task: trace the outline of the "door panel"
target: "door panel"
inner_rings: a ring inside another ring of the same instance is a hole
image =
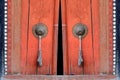
[[[80,1],[76,0],[66,0],[67,4],[65,4],[66,6],[66,12],[67,10],[66,14],[67,22],[66,20],[67,25],[66,28],[67,26],[66,31],[67,31],[66,34],[63,35],[67,35],[67,40],[68,52],[67,54],[69,59],[68,59],[69,61],[68,62],[69,66],[68,67],[69,69],[68,74],[93,74],[94,70],[92,69],[94,69],[94,65],[92,64],[93,60],[93,50],[92,45],[93,47],[92,37],[92,33],[91,18],[91,9],[90,0],[85,1],[83,0],[78,0]],[[78,67],[78,55],[79,47],[78,43],[79,45],[79,40],[75,37],[74,36],[72,32],[73,26],[78,23],[82,23],[86,25],[88,29],[88,33],[87,35],[82,41],[83,48],[81,49],[83,49],[84,63],[84,68],[81,66],[82,67]],[[65,63],[64,65],[66,65]],[[88,44],[90,45],[87,45]]]
[[[91,22],[92,26],[93,34],[92,32],[93,36],[92,34],[93,38],[93,49],[94,63],[93,61],[94,67],[94,74],[99,74],[100,62],[100,19],[99,21],[100,17],[99,14],[100,16],[99,9],[100,7],[99,0],[92,0],[91,3],[91,8],[92,20],[92,24]]]
[[[113,5],[111,5],[112,1],[106,0],[107,1],[91,0],[86,0],[88,1],[80,0],[62,0],[62,20],[65,25],[64,27],[63,25],[63,44],[65,49],[63,49],[64,55],[64,74],[86,74],[84,75],[93,74],[110,74],[112,71],[112,56],[111,52],[112,48],[112,42],[111,44],[112,38],[111,33],[112,25],[110,25],[112,20],[112,11],[110,7]],[[83,63],[84,64],[79,67],[78,64],[78,59],[79,43],[79,39],[74,36],[72,31],[75,24],[78,24],[76,23],[81,23],[86,25],[88,29],[88,33],[87,34],[82,40],[82,45]],[[106,67],[108,68],[105,68]]]
[[[6,40],[7,46],[7,53],[4,55],[7,55],[5,62],[6,62],[5,67],[6,65],[8,66],[6,70],[5,71],[9,74],[19,74],[21,72],[21,68],[20,67],[21,63],[19,62],[21,62],[20,58],[21,52],[20,48],[21,42],[20,36],[21,32],[20,34],[21,22],[21,15],[20,17],[21,13],[21,6],[20,8],[21,4],[21,0],[16,0],[12,1],[14,0],[9,0],[8,3],[8,22],[7,27],[8,25],[7,29],[8,33],[7,34],[7,42]]]
[[[57,74],[57,53],[58,25],[59,4],[60,0],[9,0],[8,3],[8,44],[7,65],[9,66],[7,69],[8,74]],[[112,41],[112,8],[111,10],[112,4],[112,0],[86,0],[88,1],[82,0],[61,0],[62,4],[62,30],[63,44],[63,54],[64,74],[75,74],[79,75],[80,74],[84,75],[93,74],[112,74],[113,70],[113,66]],[[43,23],[47,26],[48,30],[48,32],[47,36],[42,39],[42,55],[43,63],[42,67],[39,67],[37,62],[38,52],[38,40],[33,34],[33,27],[38,23]],[[87,34],[82,40],[82,51],[84,62],[79,68],[78,63],[79,39],[74,36],[73,33],[73,28],[76,23],[81,23],[87,26],[88,30]]]
[[[11,65],[8,70],[10,75],[11,73],[16,74],[20,73],[25,74],[56,74],[57,64],[57,53],[56,49],[57,43],[56,37],[57,38],[57,32],[58,26],[55,26],[55,24],[58,24],[58,14],[59,0],[22,0],[18,8],[19,10],[19,11],[13,6],[12,9],[12,13],[16,14],[14,15],[18,15],[22,18],[18,18],[20,24],[17,26],[10,25],[11,28],[10,28],[13,33],[13,34],[8,35],[8,37],[15,37],[10,40],[7,40],[11,42],[10,47],[15,47],[14,48],[14,49],[12,48],[10,52],[8,52],[8,55],[10,55],[10,58],[7,59],[11,60],[8,62],[8,65],[10,61],[10,63]],[[37,60],[38,56],[38,38],[36,38],[33,34],[33,28],[37,23],[42,23],[46,25],[48,30],[48,33],[46,37],[42,38],[41,42],[42,50],[42,63],[43,63],[42,67],[38,66]],[[15,65],[21,65],[19,69],[20,71],[15,70],[14,72]],[[18,0],[18,2],[16,0],[13,0],[9,3],[13,3],[12,5],[16,5],[16,1],[18,3],[21,0]],[[16,38],[20,39],[19,44],[17,44],[14,42]],[[20,50],[20,55],[18,55],[18,53],[16,50],[18,47]],[[16,22],[15,19],[12,19],[14,22],[16,25]],[[17,29],[18,32],[19,30],[19,34],[15,33]],[[14,57],[13,50],[14,52],[16,51],[15,57]],[[20,62],[21,63],[17,63],[16,60],[19,60]],[[12,16],[9,13],[10,17]],[[13,24],[14,23],[9,23],[9,24]],[[17,45],[16,47],[13,45]],[[17,56],[18,58],[14,58]],[[17,10],[16,12],[14,11]],[[20,26],[19,28],[17,27]],[[14,68],[10,68],[13,67],[14,67]],[[20,7],[21,9],[19,9]],[[54,35],[55,33],[56,35]],[[12,60],[12,64],[11,62]],[[18,37],[19,36],[21,37]]]
[[[63,44],[62,42],[63,46],[63,74],[68,74],[69,68],[68,67],[69,65],[68,60],[69,62],[69,57],[67,53],[67,43],[68,45],[67,40],[67,35],[66,34],[67,32],[66,27],[67,29],[66,24],[66,20],[67,22],[66,15],[66,11],[67,13],[66,6],[66,1],[65,0],[61,0],[61,4],[62,12],[61,10],[62,14],[61,12],[62,16],[62,33],[63,39],[62,37],[63,41],[62,40]]]
[[[53,41],[52,43],[53,37],[53,9],[54,11],[53,4],[53,0],[45,1],[47,0],[41,0],[43,1],[37,0],[30,0],[30,5],[29,18],[29,22],[28,37],[28,48],[27,59],[26,63],[27,61],[26,69],[29,75],[30,72],[30,74],[34,74],[36,73],[36,69],[37,70],[39,74],[47,74],[51,73],[49,72],[52,60],[52,51]],[[42,67],[38,67],[36,62],[38,54],[37,55],[38,51],[38,39],[33,35],[32,30],[34,25],[38,23],[44,23],[48,28],[48,33],[46,37],[42,39],[42,57],[43,63]],[[48,6],[49,4],[49,8]]]
[[[22,7],[21,12],[22,12],[21,15],[21,72],[22,74],[26,74],[26,63],[27,57],[26,59],[27,54],[28,44],[27,45],[28,41],[28,24],[29,14],[28,16],[29,12],[29,0],[22,0],[21,7]]]
[[[101,7],[100,8],[100,73],[107,74],[112,74],[113,72],[113,30],[112,26],[113,20],[112,21],[113,17],[112,12],[113,11],[112,7],[113,7],[112,3],[113,5],[113,0],[109,0],[103,1],[105,0],[100,0],[99,2]]]

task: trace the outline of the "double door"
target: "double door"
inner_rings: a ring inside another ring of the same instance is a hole
[[[57,74],[58,68],[57,64],[59,64],[58,58],[58,50],[59,52],[58,45],[58,34],[60,27],[62,27],[62,44],[62,50],[60,54],[62,54],[63,74],[68,75],[82,75],[105,74],[112,74],[113,70],[113,66],[112,41],[112,8],[111,10],[112,4],[112,0],[105,0],[107,1],[101,0],[86,0],[88,1],[82,0],[9,0],[8,3],[8,8],[9,6],[8,13],[8,48],[7,61],[8,71],[7,69],[8,74],[38,74],[46,75]],[[61,26],[59,24],[60,18],[62,19]],[[61,13],[60,11],[59,9],[61,9]]]

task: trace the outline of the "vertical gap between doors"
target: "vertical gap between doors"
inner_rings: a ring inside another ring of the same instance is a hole
[[[58,56],[57,61],[57,75],[63,75],[63,47],[62,42],[63,44],[62,39],[62,22],[61,9],[61,3],[60,1],[59,10],[59,16],[58,29],[58,52],[57,50],[58,55],[57,58]]]

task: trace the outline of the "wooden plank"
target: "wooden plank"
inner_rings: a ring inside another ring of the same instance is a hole
[[[13,1],[10,2],[9,3],[9,7],[13,7],[12,8],[12,11],[11,8],[9,8],[9,18],[8,16],[9,21],[9,23],[8,21],[9,26],[13,26],[14,27],[9,27],[8,30],[8,39],[9,37],[8,42],[8,62],[9,60],[8,64],[9,68],[8,66],[8,73],[10,74],[12,73],[17,74],[21,72],[22,74],[30,74],[29,71],[33,69],[31,66],[32,69],[27,69],[27,56],[29,56],[29,54],[27,54],[28,50],[28,25],[29,27],[28,23],[29,23],[28,19],[30,18],[29,16],[30,6],[29,8],[30,3],[29,5],[29,0],[23,1],[25,0],[23,0],[21,4],[20,1]],[[55,74],[56,72],[56,64],[55,62],[56,60],[53,60],[54,61],[54,65],[51,64],[53,63],[49,64],[55,67],[53,68],[51,69],[55,69],[54,72]],[[53,47],[49,47],[52,49],[48,51],[46,55],[46,57],[49,51],[53,52],[52,51]],[[46,23],[54,25],[53,24],[53,23],[48,21],[48,22]],[[50,44],[53,44],[49,41],[47,42],[49,43],[47,46],[48,47],[49,44],[52,45]],[[51,16],[49,20],[51,21],[52,21],[54,20],[50,20],[51,19],[53,18]],[[57,55],[54,55],[54,58],[56,59]],[[50,34],[53,34],[55,33],[52,33],[52,31],[51,29]],[[57,42],[55,42],[54,45],[57,45]],[[36,73],[36,69],[35,68],[34,73]],[[58,1],[55,2],[58,4]],[[57,16],[56,19],[55,21],[57,21]],[[44,14],[42,14],[43,16],[44,18]],[[52,9],[53,10],[49,12],[51,12],[54,10]],[[57,37],[53,38],[56,39],[56,38]],[[54,54],[56,54],[55,51]],[[12,2],[12,6],[11,3],[11,2]],[[17,5],[16,7],[14,6]],[[58,13],[57,10],[56,12]],[[52,37],[51,40],[52,42]],[[29,57],[29,59],[28,62],[30,59]],[[58,6],[57,4],[56,6]],[[52,5],[51,7],[53,7]],[[12,17],[12,19],[10,18]],[[21,22],[21,26],[20,24]],[[57,32],[56,30],[55,32]],[[52,58],[50,59],[52,60]],[[21,66],[20,64],[21,62]],[[29,62],[28,64],[30,64]],[[12,16],[11,15],[12,13]],[[50,36],[49,37],[50,39]],[[33,63],[34,65],[34,62]],[[20,70],[21,68],[21,71]]]
[[[8,7],[8,21],[9,19],[8,24],[9,24],[8,27],[9,27],[8,30],[8,47],[9,45],[8,50],[8,66],[10,66],[10,68],[8,68],[8,75],[10,70],[10,73],[15,74],[19,74],[21,70],[20,69],[20,25],[21,27],[20,23],[21,11],[21,1],[19,0],[11,0],[9,5],[7,5],[11,8],[9,9]]]
[[[27,54],[25,53],[27,49],[26,47],[27,41],[26,43],[27,38],[26,40],[27,34],[26,34],[27,32],[27,28],[28,24],[27,26],[28,22],[27,23],[28,19],[27,21],[28,17],[27,19],[28,16],[27,11],[29,11],[25,8],[28,8],[27,4],[29,3],[26,1],[22,1],[22,2],[21,4],[21,0],[9,0],[8,3],[8,67],[9,65],[8,70],[8,74],[14,74],[25,73],[24,69],[25,65],[25,61],[26,63],[25,58],[27,57],[23,55]],[[22,4],[23,6],[20,5]],[[21,9],[22,6],[22,11]],[[21,16],[22,14],[22,18]]]
[[[67,18],[66,8],[67,4],[66,6],[66,0],[61,0],[62,16],[62,29],[63,43],[63,62],[64,60],[63,65],[63,69],[64,75],[71,73],[70,72],[70,67],[68,67],[69,65],[69,55],[67,53],[67,22],[66,24],[67,19],[66,16]]]
[[[99,1],[100,5],[100,73],[103,74],[109,74],[109,45],[107,44],[109,44],[108,40],[109,42],[109,28],[108,30],[109,24],[109,0],[101,0]]]
[[[59,18],[58,20],[59,14],[59,6],[60,0],[54,0],[54,11],[55,9],[54,14],[54,22],[53,27],[54,25],[53,36],[54,34],[53,38],[54,36],[53,43],[53,55],[52,62],[53,60],[52,67],[52,74],[57,74],[57,57],[58,43],[58,22]]]
[[[21,16],[21,0],[12,0],[11,14],[12,18],[11,19],[12,23],[11,21],[12,33],[12,46],[11,59],[11,63],[12,67],[11,65],[12,73],[15,74],[19,74],[20,72],[20,52],[21,54],[20,47],[20,43],[21,39],[20,36],[21,22],[20,20]]]
[[[7,72],[9,75],[11,72],[11,33],[12,35],[11,28],[11,0],[9,0],[8,3],[8,26],[10,26],[6,29],[8,29],[8,34],[7,39],[8,37],[7,42],[8,43],[7,46],[8,44],[7,49],[8,47],[7,54],[7,60],[9,61],[7,65],[8,66],[10,66],[6,69],[8,69]]]
[[[29,0],[22,0],[21,3],[22,1],[21,6],[22,6],[21,11],[22,12],[21,15],[21,72],[22,74],[26,74],[26,67],[27,57],[28,43],[28,30],[29,16]]]
[[[109,29],[108,27],[109,33],[108,31],[109,35],[108,33],[109,37],[109,44],[108,42],[109,50],[109,74],[113,74],[113,0],[109,0]]]
[[[100,64],[100,19],[99,21],[100,17],[99,14],[100,16],[99,11],[99,6],[100,8],[99,4],[99,0],[92,0],[91,3],[92,17],[92,21],[93,33],[92,31],[93,37],[93,45],[94,55],[93,53],[94,57],[94,61],[95,71],[94,69],[95,73],[95,74],[99,74],[100,70],[99,72]]]
[[[100,30],[101,35],[100,33],[101,37],[100,36],[101,40],[100,50],[101,58],[101,65],[100,63],[101,67],[101,73],[108,74],[112,74],[113,72],[113,43],[112,45],[113,41],[113,34],[112,21],[112,17],[113,19],[112,14],[112,10],[113,12],[112,7],[112,0],[108,0],[104,1],[105,0],[101,1],[103,0],[100,1],[100,7],[101,5],[100,10],[100,15],[101,13],[100,17],[100,21],[101,25],[100,23],[101,30],[100,28],[101,32]]]
[[[94,76],[89,76],[87,75],[88,76],[83,75],[85,76],[80,75],[78,76],[48,76],[34,75],[28,76],[27,74],[26,76],[24,75],[19,76],[13,75],[14,76],[8,75],[10,76],[4,76],[4,78],[2,79],[7,80],[116,80],[120,79],[118,78],[117,77],[112,75],[102,76],[98,75]]]
[[[67,5],[66,11],[67,11],[67,38],[68,53],[66,54],[70,55],[67,57],[71,58],[68,60],[70,60],[69,67],[71,67],[71,73],[68,74],[94,74],[94,67],[93,52],[92,34],[91,18],[91,10],[90,5],[91,7],[90,0],[84,1],[86,0],[68,0],[65,2],[67,2],[66,6]],[[79,47],[78,47],[79,42],[77,38],[75,38],[72,32],[72,30],[73,26],[77,23],[82,23],[86,25],[88,29],[88,33],[86,37],[82,40],[82,44],[83,48],[82,47],[83,53],[84,62],[83,66],[79,67],[78,66],[78,51]]]
[[[53,33],[54,27],[53,29],[54,17],[54,0],[30,0],[30,7],[29,24],[28,39],[28,50],[27,57],[26,72],[28,74],[51,74],[52,68],[51,69],[52,64],[53,52]],[[42,39],[42,55],[43,63],[42,67],[37,66],[37,60],[38,52],[37,54],[38,48],[38,39],[33,35],[32,30],[34,25],[38,23],[45,23],[43,24],[47,25],[48,31],[48,33],[46,37]]]

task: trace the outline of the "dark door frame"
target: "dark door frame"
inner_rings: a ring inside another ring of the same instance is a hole
[[[120,0],[116,0],[116,62],[117,60],[116,69],[116,74],[120,76]]]
[[[3,74],[4,69],[3,68],[4,64],[3,66],[4,58],[4,0],[0,0],[0,76],[4,75]]]

